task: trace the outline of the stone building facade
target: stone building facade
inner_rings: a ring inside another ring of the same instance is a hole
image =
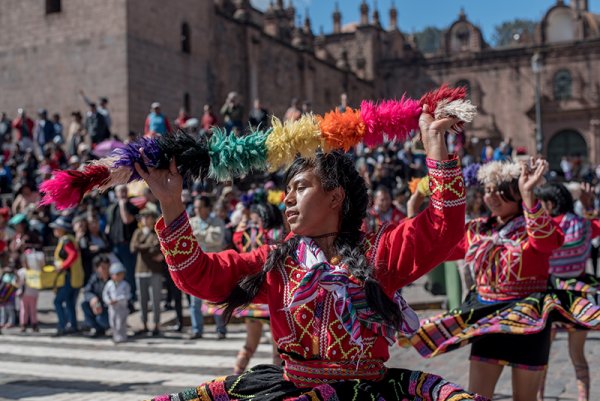
[[[413,37],[402,32],[397,25],[398,10],[391,8],[385,28],[377,9],[371,10],[366,0],[360,6],[360,21],[342,25],[342,12],[336,7],[333,11],[333,33],[314,33],[309,18],[299,21],[296,9],[282,0],[274,0],[264,12],[254,9],[249,0],[174,0],[167,2],[154,0],[3,0],[0,16],[0,110],[14,115],[18,106],[33,111],[42,106],[66,116],[70,111],[85,108],[77,90],[84,89],[88,95],[109,97],[115,131],[123,136],[128,130],[141,131],[150,103],[160,100],[164,112],[173,119],[182,105],[194,116],[199,116],[205,102],[219,108],[230,90],[239,92],[247,111],[256,97],[274,114],[282,116],[292,97],[311,101],[314,112],[326,112],[338,103],[340,93],[346,92],[355,107],[360,99],[400,97],[405,92],[414,97],[444,82],[467,86],[474,103],[479,106],[480,114],[466,130],[470,143],[512,139],[513,145],[526,147],[531,153],[536,150],[535,75],[532,69],[532,57],[537,54],[542,66],[540,70],[542,151],[555,165],[563,154],[582,154],[594,163],[600,163],[600,16],[590,13],[587,0],[556,1],[540,22],[535,36],[517,35],[511,45],[494,49],[486,43],[480,30],[462,13],[444,32],[438,52],[431,54],[420,53]]]
[[[375,96],[381,98],[400,96],[404,91],[414,97],[443,83],[467,86],[473,102],[479,106],[479,116],[466,129],[469,144],[476,144],[475,151],[488,139],[494,144],[511,139],[514,146],[526,147],[529,153],[535,153],[538,148],[548,157],[553,167],[557,169],[561,156],[581,155],[594,164],[600,163],[600,41],[600,16],[590,13],[588,0],[572,0],[567,4],[562,0],[558,0],[547,11],[538,25],[534,37],[516,34],[513,43],[503,47],[492,48],[485,41],[480,29],[469,20],[464,12],[443,32],[439,50],[432,54],[424,54],[418,51],[414,38],[399,31],[397,25],[397,9],[390,9],[388,29],[382,29],[378,9],[370,14],[367,2],[362,1],[360,23],[342,25],[340,10],[333,11],[334,33],[317,39],[323,43],[317,52],[318,57],[334,60],[338,66],[349,68],[358,75],[375,83]],[[542,140],[536,141],[536,95],[537,77],[532,68],[532,60],[535,54],[539,60],[539,78]]]
[[[115,132],[123,136],[128,130],[141,131],[151,103],[159,100],[165,114],[173,120],[184,105],[193,116],[201,116],[204,104],[210,103],[218,110],[231,90],[239,92],[248,111],[256,97],[273,113],[282,117],[292,97],[309,101],[316,112],[324,112],[337,105],[342,92],[352,93],[355,98],[373,97],[375,82],[360,77],[349,69],[339,69],[333,61],[320,59],[313,52],[314,37],[308,20],[296,27],[295,9],[278,0],[269,12],[263,13],[253,8],[248,0],[172,0],[165,6],[164,0],[3,0],[0,13],[0,110],[14,116],[18,107],[24,107],[33,118],[36,110],[43,107],[67,117],[71,111],[85,109],[85,104],[79,95],[80,88],[90,97],[108,96]]]

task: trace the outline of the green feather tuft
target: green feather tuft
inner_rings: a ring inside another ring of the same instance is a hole
[[[213,133],[209,143],[209,153],[211,161],[209,173],[209,177],[216,179],[218,181],[226,181],[236,177],[244,176],[253,170],[266,170],[267,166],[267,152],[265,143],[270,131],[254,131],[247,135],[237,137],[232,134],[227,134],[225,130],[220,128],[213,128]]]

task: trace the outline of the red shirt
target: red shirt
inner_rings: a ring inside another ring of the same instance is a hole
[[[316,299],[297,307],[287,308],[298,285],[308,271],[300,266],[292,257],[288,257],[282,267],[269,272],[261,290],[253,302],[269,304],[272,332],[285,362],[285,377],[299,386],[308,387],[320,382],[358,378],[373,380],[381,380],[386,372],[384,363],[389,357],[387,340],[376,335],[365,326],[361,326],[361,335],[364,340],[363,350],[353,343],[336,315],[331,293],[321,289]],[[397,225],[386,225],[376,234],[364,236],[363,244],[366,254],[374,268],[374,273],[383,290],[391,299],[397,290],[414,281],[445,260],[459,239],[464,237],[465,193],[461,170],[456,160],[449,162],[436,162],[428,160],[432,195],[430,207],[413,219],[406,219]],[[203,253],[195,239],[185,212],[167,228],[161,218],[155,225],[171,275],[177,286],[187,293],[214,302],[223,301],[242,278],[261,270],[272,247],[265,245],[249,253],[238,253],[232,250],[215,253]]]

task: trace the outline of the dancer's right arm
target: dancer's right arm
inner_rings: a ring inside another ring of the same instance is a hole
[[[186,213],[182,211],[182,214],[168,225],[165,224],[166,218],[160,218],[155,227],[170,274],[178,288],[191,295],[213,302],[221,302],[228,296],[236,285],[244,277],[256,273],[261,270],[266,260],[269,248],[268,246],[263,246],[249,253],[238,253],[232,250],[215,253],[203,253],[193,233]]]
[[[250,253],[244,254],[239,254],[234,251],[228,251],[207,254],[201,250],[191,228],[181,197],[183,185],[183,180],[177,169],[174,158],[172,159],[169,169],[158,169],[150,168],[146,171],[136,164],[135,169],[146,182],[160,203],[163,215],[156,224],[155,228],[161,244],[161,249],[164,255],[174,282],[182,291],[206,300],[217,302],[223,301],[242,278],[248,275],[260,271],[265,262],[268,251],[268,246],[262,247]]]

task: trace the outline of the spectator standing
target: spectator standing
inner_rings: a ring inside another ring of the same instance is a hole
[[[10,143],[12,140],[12,123],[10,119],[9,119],[4,111],[0,115],[0,143],[4,144],[5,143]]]
[[[225,127],[229,133],[234,129],[239,132],[242,132],[243,128],[244,128],[243,123],[244,108],[240,103],[239,95],[235,92],[230,92],[227,97],[225,102],[220,111],[225,123]]]
[[[9,220],[10,212],[9,208],[4,207],[0,209],[0,266],[5,266],[8,264],[9,254],[10,253],[9,246],[15,235],[15,231],[9,224]]]
[[[97,106],[97,110],[104,118],[106,125],[109,130],[112,128],[112,121],[110,113],[108,109],[108,104],[109,102],[107,97],[100,97],[99,102]],[[89,106],[94,103],[85,95],[83,90],[78,91],[85,102]]]
[[[115,344],[127,341],[127,317],[129,313],[128,306],[128,301],[131,297],[131,289],[128,283],[125,279],[126,271],[125,267],[119,263],[113,263],[110,267],[109,271],[111,278],[105,286],[103,290],[103,301],[108,306],[109,314],[109,322],[113,338]]]
[[[130,286],[131,290],[132,301],[136,300],[135,266],[136,262],[135,256],[130,249],[130,244],[133,234],[137,227],[136,215],[138,214],[138,209],[129,201],[127,185],[120,185],[115,188],[115,193],[117,202],[109,206],[107,210],[107,223],[106,230],[108,237],[111,242],[113,247],[113,251],[127,271],[126,279]]]
[[[194,201],[194,217],[190,218],[190,223],[193,233],[196,238],[201,249],[205,252],[220,252],[223,248],[225,229],[225,224],[220,218],[211,215],[212,209],[211,199],[205,196],[199,196]],[[194,296],[191,296],[190,307],[190,313],[192,325],[192,332],[191,339],[203,338],[203,329],[202,300]],[[225,339],[227,331],[225,323],[221,314],[214,314],[218,339]]]
[[[55,133],[54,141],[60,143],[64,143],[64,128],[62,123],[61,120],[60,114],[56,113],[54,115],[53,113],[52,121]]]
[[[34,136],[36,144],[39,148],[40,154],[43,153],[44,146],[47,144],[53,143],[56,134],[53,122],[48,119],[47,110],[41,108],[38,112],[38,119],[35,127]]]
[[[28,324],[29,324],[34,332],[38,332],[37,305],[38,301],[39,291],[31,287],[27,281],[26,277],[26,273],[29,268],[26,264],[17,271],[19,289],[17,293],[19,300],[19,315],[20,331],[25,332]]]
[[[29,149],[33,149],[33,136],[34,124],[33,120],[28,117],[25,110],[19,107],[18,112],[18,117],[14,119],[12,125],[16,132],[15,140],[18,144],[21,151]]]
[[[84,299],[81,305],[85,318],[86,325],[94,330],[91,337],[95,338],[104,336],[106,331],[109,327],[108,308],[103,299],[103,290],[109,280],[110,259],[106,255],[100,254],[93,259],[93,263],[95,270],[84,288]]]
[[[110,131],[107,124],[104,116],[99,112],[95,103],[90,103],[85,122],[85,127],[90,138],[93,147],[99,143],[110,138]]]
[[[260,99],[255,99],[253,108],[249,114],[249,124],[252,129],[259,129],[266,130],[269,126],[269,119],[268,117],[269,113],[267,109],[262,107]]]
[[[162,136],[171,133],[171,127],[168,118],[161,112],[160,103],[154,102],[151,106],[151,111],[148,115],[145,121],[144,134],[145,138],[152,138],[158,135]]]
[[[206,103],[203,110],[203,115],[201,119],[201,123],[202,129],[205,134],[210,134],[213,127],[218,124],[218,119],[212,110],[212,106]]]
[[[180,108],[179,113],[177,118],[174,122],[175,128],[182,130],[186,129],[186,123],[190,118],[185,109],[186,108]]]
[[[71,113],[71,121],[68,128],[66,136],[65,141],[69,154],[74,155],[78,154],[78,148],[80,144],[85,143],[89,146],[89,137],[86,132],[83,125],[83,119],[82,115],[79,111],[75,111]]]
[[[296,121],[300,119],[302,114],[301,110],[298,107],[298,99],[292,97],[290,106],[287,110],[285,114],[284,119],[286,121]]]
[[[54,258],[55,267],[59,273],[64,275],[64,285],[58,289],[55,297],[54,304],[58,319],[58,327],[55,336],[61,336],[68,333],[74,333],[78,331],[75,307],[79,290],[83,285],[83,270],[80,253],[75,239],[72,233],[72,226],[70,221],[64,216],[60,216],[55,221],[50,224],[58,243],[55,249]]]
[[[336,108],[342,113],[344,113],[345,112],[347,107],[348,107],[348,98],[346,93],[342,93],[340,96],[340,105]]]
[[[148,332],[148,303],[151,290],[152,296],[152,305],[154,325],[152,332],[153,336],[159,336],[160,316],[160,308],[163,280],[163,273],[165,269],[164,257],[160,250],[160,245],[154,227],[158,214],[152,209],[145,208],[139,214],[141,225],[133,234],[130,247],[132,253],[137,253],[135,272],[140,297],[141,311],[141,318],[143,325],[143,333]]]

